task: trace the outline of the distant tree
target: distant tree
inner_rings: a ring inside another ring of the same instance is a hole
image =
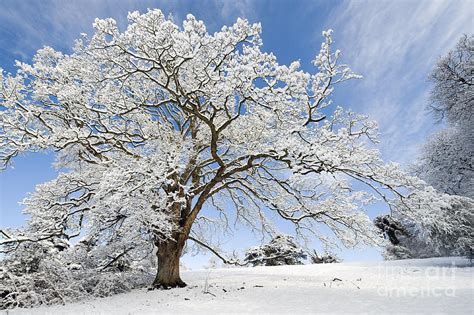
[[[423,146],[421,158],[415,168],[417,174],[428,183],[440,191],[453,195],[457,195],[474,198],[474,165],[474,136],[472,132],[473,120],[470,126],[458,124],[447,128],[438,132],[429,139],[427,143]]]
[[[433,135],[423,147],[421,156],[413,168],[415,174],[437,190],[450,195],[439,206],[440,212],[428,212],[426,217],[411,216],[418,212],[402,211],[395,211],[392,216],[383,216],[376,218],[375,224],[389,240],[386,254],[387,258],[405,258],[456,255],[468,255],[474,247],[474,158],[474,135],[472,131],[474,123],[474,35],[464,35],[459,41],[456,47],[438,62],[430,76],[433,85],[430,108],[438,119],[446,123],[446,128]],[[450,222],[451,227],[446,229],[445,222]]]
[[[465,35],[459,41],[456,48],[438,62],[430,77],[434,85],[431,95],[432,103],[430,107],[438,118],[446,122],[447,128],[434,135],[423,148],[422,156],[415,169],[419,176],[437,189],[448,194],[464,196],[474,199],[474,133],[472,132],[474,124],[474,35]]]
[[[199,239],[199,229],[218,220],[225,221],[232,211],[237,221],[268,234],[273,232],[266,214],[272,213],[294,224],[298,231],[309,231],[325,241],[329,236],[319,234],[319,225],[326,225],[344,245],[351,246],[361,242],[377,242],[373,226],[363,210],[377,195],[396,207],[395,199],[409,205],[413,192],[424,201],[406,209],[423,213],[439,211],[431,202],[443,198],[426,189],[422,181],[403,172],[394,164],[384,164],[378,151],[367,145],[376,139],[376,124],[365,117],[338,108],[331,110],[331,96],[336,84],[358,77],[345,65],[339,64],[340,50],[333,51],[332,31],[323,32],[324,41],[313,63],[316,68],[315,75],[302,71],[298,62],[280,66],[273,54],[261,51],[260,25],[238,19],[234,25],[209,35],[203,23],[189,14],[180,28],[156,9],[146,13],[130,12],[128,29],[120,31],[113,19],[95,20],[93,36],[84,36],[76,42],[73,54],[67,55],[47,47],[38,51],[31,65],[19,62],[16,75],[0,72],[0,160],[5,168],[16,156],[31,152],[55,152],[56,166],[64,171],[55,179],[39,186],[25,202],[25,212],[31,217],[26,227],[18,232],[2,228],[0,244],[4,252],[28,249],[21,244],[59,240],[67,246],[55,255],[65,264],[72,260],[75,265],[90,261],[78,257],[96,257],[90,265],[93,271],[107,269],[123,261],[130,265],[156,250],[159,266],[152,286],[164,288],[185,286],[179,274],[179,261],[188,239],[209,245],[207,240]],[[356,183],[365,183],[371,192],[358,191]],[[203,214],[217,209],[218,218],[213,220]]]
[[[266,266],[289,265],[295,265],[302,264],[302,260],[308,258],[303,249],[296,244],[293,237],[286,235],[279,235],[275,237],[267,244],[251,248],[247,250],[244,261],[253,265],[254,266]]]
[[[430,78],[434,85],[431,94],[431,98],[432,102],[430,107],[439,119],[445,119],[449,122],[455,124],[472,122],[474,118],[474,94],[474,35],[463,35],[458,42],[455,48],[442,58],[441,58],[432,72]]]

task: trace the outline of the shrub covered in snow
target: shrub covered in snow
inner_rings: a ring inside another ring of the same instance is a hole
[[[81,252],[80,247],[58,249],[51,241],[19,244],[22,248],[11,253],[0,264],[0,309],[7,309],[17,307],[35,307],[41,305],[62,304],[90,297],[103,297],[124,292],[149,284],[153,277],[149,263],[145,259],[139,263],[129,260],[123,255],[117,258],[106,255],[101,260],[97,254]]]
[[[278,235],[272,239],[269,243],[264,245],[250,248],[246,253],[245,261],[254,265],[255,266],[265,266],[288,265],[293,265],[302,264],[302,259],[306,259],[307,256],[302,248],[299,247],[294,241],[293,237],[285,235]]]
[[[402,212],[394,212],[392,216],[387,215],[377,217],[374,222],[388,240],[388,244],[384,256],[388,259],[425,258],[431,257],[460,255],[467,256],[474,248],[474,203],[472,199],[458,196],[449,196],[448,203],[441,207],[442,213],[426,213],[424,217],[409,216]]]
[[[326,252],[320,256],[320,255],[317,254],[316,250],[313,250],[313,253],[311,254],[310,255],[311,262],[314,264],[318,264],[335,263],[339,263],[342,261],[337,255],[332,253]]]

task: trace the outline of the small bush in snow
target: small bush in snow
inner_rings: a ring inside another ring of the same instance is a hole
[[[292,236],[279,235],[274,238],[268,244],[256,247],[250,248],[246,253],[245,261],[252,264],[255,266],[265,266],[288,265],[293,265],[302,264],[301,260],[307,257],[303,249],[296,245]]]
[[[41,305],[62,304],[92,297],[104,297],[129,291],[134,288],[145,286],[154,278],[150,268],[142,260],[141,265],[127,259],[117,260],[112,264],[105,266],[103,262],[107,256],[100,260],[97,254],[81,253],[77,248],[67,248],[60,250],[50,242],[44,242],[19,244],[20,248],[1,261],[0,270],[0,309],[8,309],[18,307],[36,307]],[[129,268],[123,268],[128,264],[134,264]]]
[[[337,257],[337,255],[326,252],[320,256],[319,256],[315,250],[314,249],[312,254],[310,254],[311,262],[314,264],[336,263],[338,263],[342,261],[341,259]]]

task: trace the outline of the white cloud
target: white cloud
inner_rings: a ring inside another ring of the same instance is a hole
[[[378,121],[382,135],[382,150],[384,157],[404,164],[411,162],[416,154],[418,145],[424,141],[428,133],[434,129],[432,119],[425,110],[428,100],[430,85],[427,81],[427,76],[439,57],[454,47],[459,37],[473,29],[472,1],[366,1],[346,1],[334,9],[327,23],[328,27],[334,28],[337,43],[345,54],[344,59],[355,71],[364,75],[364,79],[357,88],[349,92],[352,104],[357,104],[357,110],[365,112]]]
[[[250,18],[254,17],[255,10],[253,8],[254,1],[253,3],[251,0],[238,0],[230,1],[214,0],[214,5],[220,9],[220,16],[225,19],[234,19],[237,17],[246,18]]]

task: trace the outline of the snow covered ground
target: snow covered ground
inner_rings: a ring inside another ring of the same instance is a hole
[[[293,314],[312,313],[373,313],[377,314],[396,313],[419,313],[474,314],[474,269],[465,258],[434,258],[428,259],[397,261],[374,263],[350,263],[314,265],[219,269],[189,271],[183,272],[182,277],[188,284],[188,288],[163,291],[159,290],[151,291],[144,289],[110,297],[60,306],[10,310],[8,314],[143,314],[183,313],[204,314],[235,313],[289,313]]]

